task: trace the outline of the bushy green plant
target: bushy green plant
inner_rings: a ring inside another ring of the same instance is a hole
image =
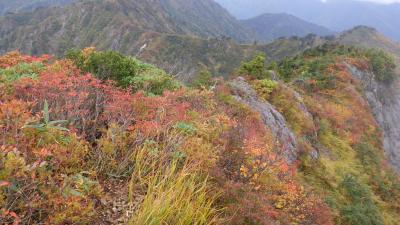
[[[71,60],[76,64],[78,68],[85,72],[91,73],[101,80],[112,80],[116,82],[118,86],[125,88],[129,87],[133,89],[133,91],[137,91],[141,90],[149,94],[159,95],[163,93],[164,90],[175,90],[179,88],[180,84],[170,76],[163,71],[149,64],[144,63],[132,57],[123,55],[113,51],[105,51],[107,52],[80,50],[72,49],[66,53],[66,58]]]
[[[149,67],[144,70],[137,76],[132,76],[124,78],[124,82],[130,85],[133,89],[133,91],[143,91],[150,95],[161,95],[166,90],[178,90],[181,86],[178,82],[168,75],[163,71],[153,67]]]
[[[265,54],[261,53],[257,55],[253,58],[253,59],[247,62],[243,62],[239,69],[239,74],[242,75],[249,76],[255,79],[262,79],[269,78],[269,74],[267,70],[266,71],[266,66],[265,64],[266,58]]]
[[[372,67],[373,72],[374,72],[376,77],[375,77],[378,81],[387,82],[392,82],[395,77],[395,71],[396,65],[393,57],[383,51],[379,50],[368,50],[366,54],[366,55],[369,59]]]
[[[202,70],[193,81],[191,85],[192,87],[199,88],[209,88],[212,84],[212,76],[210,72],[206,70]]]
[[[275,81],[268,79],[264,79],[262,80],[258,80],[254,81],[253,85],[259,95],[261,95],[264,99],[268,100],[270,95],[274,90],[277,86],[279,84]]]

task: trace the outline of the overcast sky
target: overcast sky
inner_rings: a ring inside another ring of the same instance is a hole
[[[368,1],[382,3],[390,3],[399,2],[400,4],[400,0],[362,0],[364,1]]]
[[[384,3],[396,3],[394,2],[400,3],[400,0],[357,0],[360,1],[367,1],[371,2]],[[320,0],[324,2],[327,1],[331,1],[329,0]]]

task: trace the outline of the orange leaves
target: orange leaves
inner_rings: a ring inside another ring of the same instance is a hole
[[[19,225],[21,223],[21,219],[20,218],[15,212],[7,210],[3,208],[0,211],[0,216],[2,220],[1,221],[6,225],[9,223],[13,225]]]
[[[21,138],[19,134],[22,127],[31,116],[29,110],[30,104],[17,100],[13,99],[13,100],[2,102],[0,100],[0,144],[6,144],[11,142],[12,143],[18,142],[18,139]]]
[[[2,187],[6,187],[10,186],[10,183],[6,181],[0,181],[0,189]]]
[[[306,96],[306,101],[308,108],[314,116],[328,120],[331,126],[339,135],[347,140],[351,144],[357,143],[365,133],[365,131],[377,130],[370,127],[376,127],[375,119],[370,111],[369,107],[362,95],[357,89],[359,84],[351,75],[348,71],[346,65],[342,63],[330,64],[327,70],[334,75],[336,82],[336,88],[321,90]]]
[[[12,51],[14,52],[10,52],[2,56],[0,56],[0,68],[6,68],[11,67],[23,62],[25,63],[42,62],[42,63],[47,62],[51,59],[51,56],[47,55],[43,55],[39,57],[30,56],[22,55],[17,51]]]
[[[289,221],[296,223],[309,224],[307,223],[322,225],[333,225],[332,216],[329,207],[309,191],[308,191],[302,186],[297,184],[292,181],[288,183],[281,187],[281,195],[276,197],[274,206],[281,211],[286,213],[288,217]]]
[[[178,100],[183,94],[182,90],[177,92],[165,92],[164,95],[156,97],[147,97],[142,93],[138,93],[134,95],[133,101],[135,116],[135,128],[145,133],[145,134],[156,133],[173,125],[178,122],[187,120],[187,113],[189,109],[189,104],[185,102],[181,102]]]
[[[19,52],[15,51],[11,52],[10,52],[0,57],[0,68],[7,68],[16,65],[21,62],[23,61],[23,57]]]

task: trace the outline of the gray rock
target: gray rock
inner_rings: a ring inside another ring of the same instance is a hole
[[[383,143],[385,152],[389,161],[396,171],[400,173],[400,81],[398,80],[390,84],[379,82],[377,82],[373,73],[369,71],[362,71],[351,65],[347,64],[347,68],[354,78],[358,79],[361,83],[363,87],[365,96],[371,108],[377,122],[382,130],[383,136]]]
[[[260,114],[263,121],[266,127],[269,128],[276,139],[282,146],[283,152],[287,162],[291,164],[297,159],[297,143],[296,138],[294,134],[288,127],[285,118],[276,110],[274,106],[258,98],[256,91],[246,82],[244,78],[240,77],[233,80],[230,84],[234,98],[238,101],[246,105],[252,109]]]

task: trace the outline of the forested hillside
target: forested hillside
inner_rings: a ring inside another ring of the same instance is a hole
[[[60,54],[64,53],[68,48],[94,45],[99,48],[110,48],[116,50],[122,49],[137,41],[146,32],[195,36],[206,38],[227,36],[239,41],[251,40],[249,32],[224,9],[211,0],[197,1],[159,0],[150,2],[143,0],[132,1],[128,0],[121,0],[113,1],[109,0],[95,1],[90,1],[79,1],[75,4],[60,8],[44,8],[30,12],[9,15],[0,19],[1,28],[0,47],[3,51],[17,48],[23,51],[38,54],[49,52]]]
[[[2,15],[8,13],[13,13],[21,11],[30,11],[40,7],[55,6],[60,6],[68,4],[74,1],[75,0],[15,0],[11,1],[7,0],[0,0],[0,15]]]
[[[254,31],[257,36],[257,40],[261,42],[270,42],[279,38],[284,37],[291,37],[295,36],[300,37],[304,37],[310,34],[321,36],[326,36],[335,34],[334,32],[322,26],[317,25],[303,20],[297,17],[288,14],[282,13],[272,14],[266,13],[250,19],[242,20],[242,22],[245,26]]]

